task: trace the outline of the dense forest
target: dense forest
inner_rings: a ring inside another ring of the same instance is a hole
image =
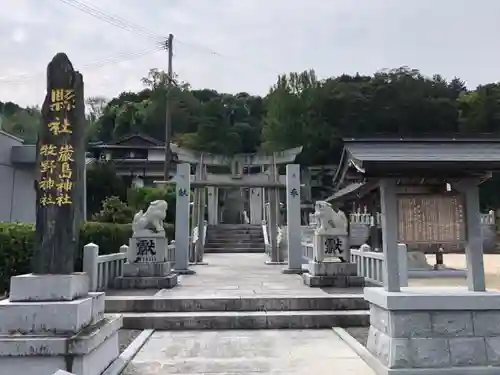
[[[342,145],[340,139],[346,136],[375,136],[474,135],[500,133],[500,84],[490,83],[470,91],[458,77],[448,81],[438,74],[431,77],[424,76],[417,70],[404,67],[382,71],[369,76],[361,75],[345,75],[318,80],[313,70],[280,76],[264,98],[246,93],[228,94],[209,89],[194,89],[186,82],[176,79],[174,88],[167,92],[165,72],[153,69],[143,78],[144,90],[137,92],[124,92],[110,100],[99,97],[87,98],[88,141],[110,141],[132,132],[141,132],[162,140],[165,135],[165,97],[169,94],[173,105],[172,114],[173,138],[176,143],[194,149],[225,154],[254,152],[259,150],[272,151],[302,145],[304,149],[299,161],[304,165],[336,164],[338,160]],[[40,116],[38,107],[22,108],[13,103],[0,103],[0,121],[3,129],[24,139],[28,143],[35,142]],[[500,206],[493,195],[487,206]],[[495,178],[489,186],[498,186]]]

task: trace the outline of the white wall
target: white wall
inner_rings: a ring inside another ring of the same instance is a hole
[[[34,183],[34,168],[30,167],[24,169],[15,167],[11,164],[10,155],[12,146],[17,146],[22,145],[22,141],[5,133],[6,132],[0,131],[0,221],[18,221],[34,223],[36,218],[36,195]]]

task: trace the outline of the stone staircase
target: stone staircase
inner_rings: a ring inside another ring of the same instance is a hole
[[[188,297],[128,296],[124,297],[116,296],[106,297],[106,313],[119,313],[123,315],[123,327],[129,329],[186,330],[268,329],[313,329],[337,327],[356,327],[369,325],[369,316],[368,305],[361,294],[333,294],[324,296],[304,297],[218,297],[214,296],[200,297]]]
[[[261,225],[246,225],[221,224],[217,225],[208,225],[207,230],[204,252],[207,253],[261,253],[265,252],[265,244]]]

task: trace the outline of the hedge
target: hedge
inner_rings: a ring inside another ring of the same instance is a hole
[[[12,276],[30,272],[30,262],[34,244],[35,232],[34,225],[21,223],[0,223],[0,296],[8,290],[11,275]],[[92,242],[99,245],[100,254],[116,253],[123,244],[128,244],[132,232],[130,224],[121,224],[90,222],[86,222],[82,228],[80,235],[80,243],[78,247],[78,252],[75,261],[75,271],[81,271],[82,263],[83,247],[88,243]],[[165,224],[167,238],[170,240],[174,239],[174,226],[171,224]]]

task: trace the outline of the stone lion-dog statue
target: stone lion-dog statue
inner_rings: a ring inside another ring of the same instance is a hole
[[[315,204],[315,209],[314,216],[316,219],[316,225],[315,234],[322,235],[334,234],[339,234],[339,230],[341,232],[347,233],[348,229],[348,221],[346,216],[344,212],[339,209],[337,211],[333,209],[332,205],[325,201],[317,201]]]
[[[155,233],[159,233],[164,232],[163,222],[166,216],[168,205],[166,201],[162,200],[156,200],[151,202],[145,213],[142,210],[136,213],[134,216],[132,224],[132,228],[134,236]]]

